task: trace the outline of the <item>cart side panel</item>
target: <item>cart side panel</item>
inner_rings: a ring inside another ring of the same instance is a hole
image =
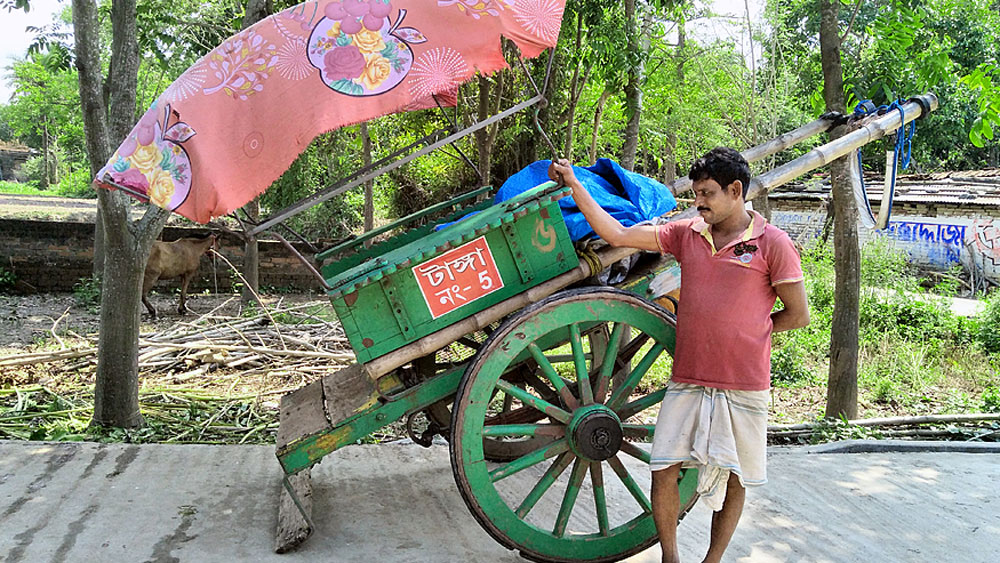
[[[542,186],[526,197],[496,205],[479,215],[401,247],[368,265],[362,265],[338,280],[330,294],[335,309],[342,319],[345,332],[359,362],[365,363],[415,341],[572,269],[579,263],[557,203],[564,191],[552,186]]]

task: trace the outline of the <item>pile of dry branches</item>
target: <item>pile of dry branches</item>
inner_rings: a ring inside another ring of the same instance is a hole
[[[226,303],[190,322],[178,322],[162,332],[140,334],[139,368],[144,380],[164,378],[173,383],[185,382],[216,370],[238,370],[240,376],[298,374],[304,379],[313,379],[309,375],[322,375],[354,361],[354,356],[339,324],[315,315],[314,310],[330,306],[322,300],[283,308],[278,305],[253,316],[233,317],[216,314]],[[97,348],[96,335],[78,338],[71,347],[57,336],[55,328],[51,331],[60,348],[0,357],[0,369],[33,364],[58,363],[58,371],[85,372],[95,369]]]
[[[93,406],[93,378],[97,361],[97,336],[57,330],[62,317],[53,323],[47,349],[0,357],[0,373],[13,383],[0,388],[0,438],[47,440],[112,439],[138,442],[229,443],[271,443],[278,424],[277,403],[280,396],[356,360],[338,322],[333,321],[328,301],[315,301],[284,307],[280,301],[256,314],[229,317],[218,313],[236,297],[190,322],[178,322],[163,330],[140,334],[140,403],[147,426],[120,436],[106,436],[88,426]]]

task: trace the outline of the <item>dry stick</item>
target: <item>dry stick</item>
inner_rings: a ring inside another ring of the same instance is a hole
[[[251,292],[258,303],[260,304],[261,308],[268,317],[273,325],[277,326],[277,324],[272,317],[270,312],[260,296],[248,283],[244,276],[232,264],[227,258],[217,252],[213,248],[209,251],[219,256],[222,260],[226,262],[242,281],[250,292]],[[281,338],[281,332],[276,330],[280,340]],[[282,341],[282,346],[285,347],[283,339]]]
[[[57,319],[53,323],[52,327],[50,328],[50,332],[54,338],[58,341],[61,349],[65,349],[65,345],[62,339],[58,336],[56,332],[56,328],[60,321],[67,316],[71,306],[68,306],[62,315]]]
[[[47,352],[11,355],[10,356],[0,357],[0,367],[5,367],[47,362],[61,360],[70,359],[95,354],[97,350],[94,346],[88,348],[66,349],[53,352]]]
[[[929,415],[910,417],[892,417],[850,420],[846,422],[846,426],[870,427],[875,426],[892,426],[926,424],[937,424],[967,422],[974,422],[990,420],[1000,420],[1000,413],[975,413],[971,414],[947,415]],[[768,425],[768,432],[800,431],[838,427],[842,425],[836,422],[817,422],[788,425]]]

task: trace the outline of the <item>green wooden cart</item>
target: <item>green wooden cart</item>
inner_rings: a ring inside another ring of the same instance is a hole
[[[656,539],[649,499],[622,461],[623,454],[648,463],[650,454],[638,444],[652,436],[652,422],[640,416],[661,401],[663,389],[634,393],[660,356],[673,350],[675,315],[647,298],[651,279],[662,278],[655,286],[666,292],[679,286],[679,269],[666,259],[619,289],[592,287],[555,291],[586,279],[599,268],[597,255],[581,260],[571,242],[557,202],[570,191],[549,182],[498,205],[473,204],[478,213],[436,232],[428,225],[368,249],[360,239],[318,255],[333,305],[359,362],[283,398],[277,455],[286,474],[295,474],[391,422],[406,418],[411,429],[423,417],[428,430],[412,432],[416,441],[427,443],[434,432],[448,437],[455,479],[473,515],[496,540],[530,558],[545,561],[605,561],[619,559],[648,547]],[[536,518],[531,510],[568,469],[568,482],[560,487],[560,510],[548,518]],[[605,483],[616,478],[635,504],[632,510],[607,510]],[[681,477],[684,511],[694,503],[695,471],[687,471]],[[449,211],[462,202],[448,202]],[[465,215],[468,207],[450,214]]]
[[[405,419],[413,440],[428,445],[436,432],[447,437],[454,479],[473,516],[496,541],[536,561],[615,561],[645,549],[657,540],[649,498],[634,477],[636,462],[648,464],[653,415],[666,390],[643,382],[651,373],[667,371],[675,340],[675,314],[657,302],[680,287],[680,270],[672,258],[649,257],[618,287],[587,286],[588,279],[635,250],[609,248],[578,253],[571,242],[557,202],[570,191],[550,181],[499,205],[483,200],[489,193],[485,188],[404,219],[391,227],[403,233],[368,248],[377,231],[317,255],[330,298],[359,362],[283,397],[276,454],[286,476],[284,489],[310,528],[300,478],[326,455],[358,441],[387,424]],[[752,180],[749,198],[825,164],[936,107],[936,97],[907,104],[905,112],[869,120],[856,131]],[[831,118],[819,120],[743,153],[749,161],[759,160],[831,127]],[[687,469],[680,476],[681,518],[696,502],[697,471]],[[433,224],[457,219],[474,210],[479,212],[437,231]],[[558,502],[547,502],[544,511],[539,501],[548,495]],[[694,216],[691,209],[671,219]],[[440,220],[416,226],[430,216]]]

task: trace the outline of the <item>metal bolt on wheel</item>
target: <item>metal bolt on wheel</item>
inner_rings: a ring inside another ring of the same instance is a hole
[[[638,397],[633,392],[663,352],[673,350],[676,321],[672,313],[631,293],[607,288],[587,288],[561,292],[514,315],[490,337],[466,370],[454,401],[450,445],[452,466],[460,492],[476,519],[498,542],[532,560],[560,562],[581,561],[616,561],[645,549],[657,540],[649,497],[633,476],[648,470],[649,452],[632,441],[651,438],[654,427],[635,416],[663,400],[663,388]],[[490,439],[517,439],[547,437],[531,451],[498,463],[483,448]],[[687,470],[680,476],[681,518],[696,501],[696,471]],[[519,413],[516,420],[502,418],[505,413]]]

